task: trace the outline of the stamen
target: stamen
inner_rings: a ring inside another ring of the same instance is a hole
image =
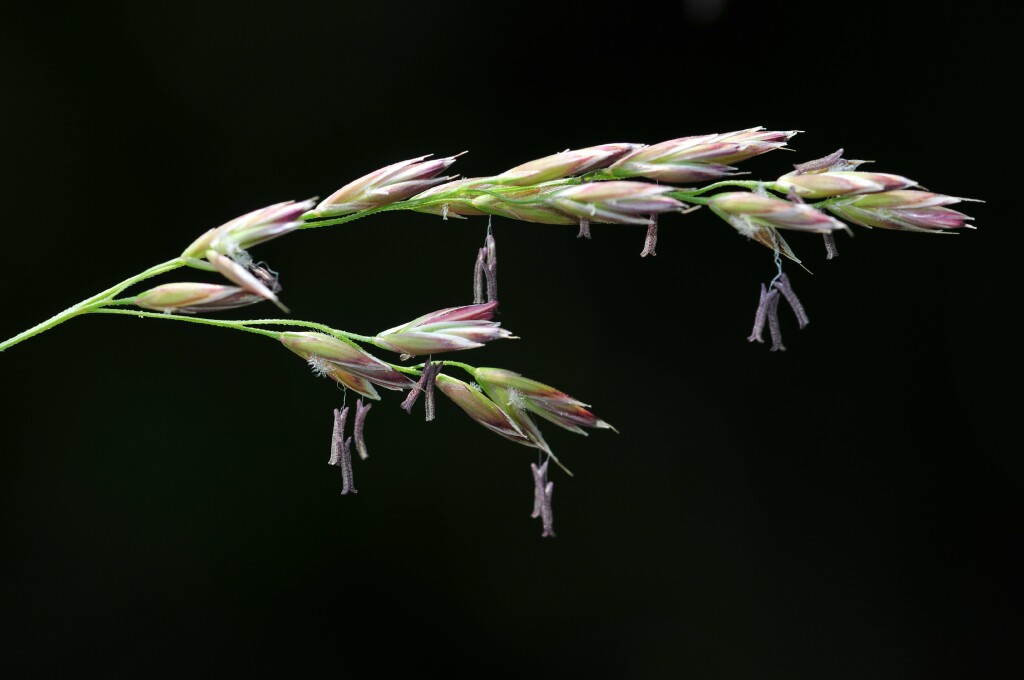
[[[644,245],[641,255],[641,257],[656,256],[655,248],[657,243],[657,237],[658,235],[656,215],[651,214]]]
[[[541,517],[543,528],[542,537],[555,537],[553,526],[553,513],[552,506],[553,482],[547,482],[545,487],[541,505]]]
[[[425,421],[432,421],[435,417],[435,402],[434,393],[435,379],[441,368],[441,363],[432,363],[428,360],[424,367],[422,379],[425,402]]]
[[[410,391],[403,402],[399,406],[409,414],[417,401],[422,390],[418,382]],[[422,383],[422,376],[420,381]]]
[[[281,293],[282,287],[279,281],[279,274],[271,269],[263,262],[250,265],[250,269],[254,276],[274,293]]]
[[[590,221],[586,219],[580,219],[579,224],[579,232],[577,238],[582,238],[591,239],[590,225]]]
[[[798,321],[799,327],[802,329],[808,325],[809,319],[804,308],[792,288],[787,275],[783,274],[774,281],[773,285],[785,298],[787,302],[792,309]]]
[[[482,269],[485,278],[486,286],[486,292],[487,302],[491,302],[496,299],[497,291],[497,285],[495,273],[490,267],[485,264]]]
[[[486,263],[486,248],[480,248],[476,259],[474,273],[474,304],[481,304],[485,301],[484,297],[485,293],[485,278],[487,270]]]
[[[332,440],[331,455],[329,461],[329,465],[336,466],[341,465],[342,451],[344,444],[344,432],[349,410],[347,406],[340,409],[334,409],[334,424],[332,436]]]
[[[366,404],[361,397],[356,404],[356,412],[354,424],[354,435],[356,448],[359,455],[362,460],[366,460],[368,457],[367,447],[364,438],[364,426],[366,417],[369,411],[372,407],[372,404]]]
[[[838,252],[834,236],[831,232],[823,234],[823,238],[828,260],[830,260],[838,256]]]
[[[347,495],[350,493],[358,493],[354,486],[353,474],[351,456],[351,448],[352,438],[350,437],[343,442],[340,465],[342,474],[343,487],[340,495]]]
[[[778,318],[778,304],[780,296],[779,291],[773,288],[767,293],[766,300],[766,313],[772,344],[771,351],[785,351],[786,347],[782,344],[781,331]]]
[[[485,239],[486,263],[487,301],[492,302],[498,300],[497,275],[497,264],[496,243],[489,224],[487,235]]]
[[[831,170],[836,164],[841,162],[844,149],[841,148],[836,151],[824,157],[800,164],[794,164],[795,174],[804,174],[810,172]]]
[[[766,320],[767,302],[767,291],[766,287],[762,282],[761,287],[759,301],[755,315],[754,323],[751,335],[747,338],[748,342],[754,342],[763,343],[763,339],[762,335]]]
[[[542,505],[545,493],[545,487],[547,483],[547,476],[548,464],[550,459],[546,459],[542,465],[538,467],[535,463],[531,463],[531,469],[534,480],[534,503],[530,518],[537,518],[541,516]]]
[[[428,360],[423,367],[420,379],[400,406],[409,414],[422,392],[425,396],[426,421],[434,420],[435,411],[434,392],[434,381],[442,366],[442,362],[433,363]]]

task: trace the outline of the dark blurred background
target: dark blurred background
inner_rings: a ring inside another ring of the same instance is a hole
[[[531,451],[498,439],[443,401],[435,423],[406,415],[390,392],[368,417],[369,462],[356,462],[357,496],[341,497],[338,470],[327,466],[332,412],[343,396],[289,353],[261,338],[183,324],[97,316],[81,318],[0,355],[4,403],[0,434],[0,669],[27,677],[58,669],[128,675],[265,669],[352,677],[522,677],[865,678],[1018,677],[1021,672],[1021,495],[1019,313],[1018,217],[1011,213],[1009,108],[995,97],[1010,84],[1009,51],[990,36],[994,18],[967,4],[689,2],[665,3],[352,4],[330,2],[13,5],[0,22],[4,213],[1,336],[7,337],[151,264],[173,257],[203,231],[266,203],[326,194],[372,169],[420,154],[471,151],[452,168],[468,176],[490,174],[554,151],[607,142],[645,142],[755,126],[806,131],[791,142],[798,154],[768,154],[743,166],[765,180],[838,147],[941,192],[987,200],[968,206],[980,229],[948,237],[858,230],[830,263],[815,235],[789,239],[814,275],[788,268],[813,322],[802,333],[784,316],[785,354],[746,343],[760,285],[774,273],[769,251],[739,236],[707,211],[663,220],[657,258],[640,259],[644,228],[595,225],[593,241],[577,241],[574,229],[496,220],[503,322],[523,338],[457,358],[519,371],[579,396],[621,431],[582,438],[546,426],[549,441],[577,476],[555,475],[556,540],[542,539],[532,508]],[[283,238],[253,251],[280,272],[294,316],[370,334],[436,308],[469,302],[472,263],[487,223],[399,213]]]

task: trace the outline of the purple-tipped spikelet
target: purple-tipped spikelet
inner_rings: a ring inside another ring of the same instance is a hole
[[[761,127],[733,132],[679,138],[640,148],[619,159],[605,172],[610,176],[619,178],[642,177],[659,181],[678,183],[713,180],[734,174],[736,169],[730,165],[763,153],[784,147],[788,139],[795,135],[796,131],[766,131]]]
[[[244,250],[292,232],[301,226],[300,217],[315,204],[314,198],[300,202],[288,201],[272,205],[237,218],[218,228],[211,242],[210,248],[231,256],[238,249]]]
[[[812,206],[788,201],[750,192],[728,192],[713,196],[708,204],[712,211],[730,224],[741,234],[755,240],[770,249],[778,249],[783,255],[796,262],[800,262],[776,229],[784,229],[820,233],[828,233],[846,227],[842,222],[821,212]]]
[[[417,195],[438,184],[453,179],[453,177],[436,177],[455,161],[457,156],[447,157],[425,161],[428,155],[390,165],[368,174],[344,186],[319,203],[315,210],[316,217],[324,217],[348,214],[401,201]]]
[[[600,181],[558,189],[546,197],[547,203],[561,211],[577,218],[597,223],[607,223],[649,225],[652,214],[683,210],[686,205],[664,194],[675,191],[674,187],[629,181]]]
[[[368,398],[377,400],[379,396],[369,383],[393,390],[409,389],[413,384],[408,378],[354,344],[322,333],[310,332],[286,332],[280,334],[280,340],[286,347],[305,359],[317,374],[330,378]]]
[[[536,446],[502,410],[477,387],[443,374],[438,374],[435,379],[436,386],[448,397],[467,413],[471,419],[488,429],[514,442],[528,446]]]
[[[420,317],[410,322],[379,333],[376,338],[384,346],[407,357],[425,355],[476,348],[496,339],[515,339],[509,330],[500,328],[500,323],[491,321],[499,303],[491,302],[443,309]]]
[[[774,184],[783,191],[791,192],[804,199],[816,199],[850,195],[867,194],[908,188],[917,184],[914,180],[892,174],[851,171],[826,172],[803,174],[790,174],[779,178]]]
[[[745,235],[751,236],[753,232],[762,227],[789,229],[808,232],[825,233],[846,228],[841,222],[808,205],[800,204],[755,193],[742,191],[718,194],[709,199],[709,207]]]
[[[583,174],[606,167],[625,155],[642,147],[642,145],[629,143],[612,143],[575,150],[569,150],[527,162],[488,179],[495,184],[522,186],[533,185],[549,181]]]
[[[300,202],[287,201],[256,210],[236,218],[214,229],[209,230],[187,248],[181,256],[189,266],[216,271],[251,295],[271,301],[286,313],[288,309],[281,303],[276,294],[280,288],[274,275],[254,265],[246,249],[296,230],[302,224],[300,217],[313,205],[314,199]],[[212,308],[202,307],[203,311],[212,311]],[[240,297],[233,302],[247,299]]]
[[[189,314],[220,311],[242,307],[260,302],[265,298],[248,292],[239,287],[202,283],[178,282],[159,285],[136,296],[133,303],[140,307],[170,313]]]
[[[244,260],[244,251],[248,248],[292,232],[301,226],[300,217],[316,203],[314,199],[299,202],[289,201],[275,204],[247,213],[205,233],[183,252],[182,257],[186,259],[197,259],[206,257],[207,251],[212,250],[227,256]]]
[[[493,368],[477,368],[474,372],[474,376],[486,394],[503,409],[507,406],[517,410],[527,410],[563,428],[579,434],[586,434],[582,428],[614,429],[611,425],[597,417],[587,409],[587,405],[552,387],[524,377],[517,373],[503,369]]]
[[[918,190],[896,190],[841,199],[827,203],[826,208],[836,216],[859,226],[922,232],[937,232],[971,226],[967,223],[974,218],[944,206],[960,203],[964,199]]]

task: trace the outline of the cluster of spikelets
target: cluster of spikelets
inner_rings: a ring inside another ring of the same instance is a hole
[[[855,225],[908,231],[941,232],[965,226],[970,217],[948,207],[965,199],[913,189],[918,183],[900,175],[855,170],[863,162],[843,159],[841,150],[825,158],[795,166],[795,170],[769,182],[718,182],[722,185],[757,184],[750,190],[705,194],[717,185],[692,190],[678,185],[726,179],[738,175],[734,164],[783,147],[796,131],[770,131],[754,128],[742,131],[682,138],[651,145],[616,143],[566,151],[528,162],[491,177],[463,178],[442,175],[458,156],[429,160],[421,157],[388,165],[348,184],[321,201],[282,202],[244,215],[202,235],[181,255],[191,267],[218,271],[235,285],[219,287],[208,284],[172,284],[138,297],[140,306],[194,313],[243,306],[264,299],[279,304],[276,276],[254,264],[246,249],[299,229],[331,224],[379,211],[404,209],[453,217],[493,215],[535,223],[579,225],[580,235],[589,237],[591,222],[648,226],[648,235],[642,255],[653,255],[658,215],[670,212],[684,213],[705,204],[742,234],[799,262],[777,230],[789,230],[827,234]]]
[[[185,265],[218,272],[232,284],[174,283],[155,287],[133,298],[135,305],[168,313],[196,314],[240,307],[267,299],[283,309],[277,275],[252,260],[248,248],[297,230],[338,224],[382,211],[409,210],[454,218],[487,215],[544,224],[577,225],[580,237],[591,238],[590,224],[599,223],[646,226],[643,256],[655,255],[658,216],[665,213],[686,213],[705,205],[741,234],[771,249],[779,266],[777,276],[763,288],[750,340],[760,342],[767,323],[776,350],[783,349],[777,314],[780,297],[788,302],[802,328],[808,317],[781,268],[780,256],[799,262],[779,230],[824,234],[830,259],[836,253],[832,233],[852,225],[909,231],[940,232],[965,226],[971,218],[949,207],[962,199],[917,189],[915,181],[899,175],[856,170],[863,161],[844,160],[842,150],[822,159],[794,166],[794,170],[770,182],[737,181],[735,163],[784,147],[795,131],[752,130],[679,138],[652,145],[616,143],[571,150],[530,161],[494,176],[470,178],[443,175],[458,156],[430,159],[425,156],[389,165],[351,182],[323,200],[278,203],[237,218],[200,236],[181,256]],[[371,337],[355,336],[357,341],[399,354],[402,360],[427,357],[421,365],[401,366],[383,361],[357,344],[352,333],[309,331],[279,333],[281,343],[308,362],[317,375],[327,377],[359,395],[353,435],[345,437],[348,408],[336,410],[330,463],[342,469],[344,493],[354,492],[350,450],[368,456],[362,429],[369,407],[362,399],[379,400],[378,388],[409,392],[402,405],[408,412],[423,394],[427,420],[433,419],[435,387],[484,427],[512,441],[538,449],[544,462],[532,467],[535,485],[534,517],[542,518],[545,536],[552,534],[551,496],[554,484],[547,477],[549,459],[557,461],[533,418],[539,417],[578,434],[586,428],[610,428],[581,402],[556,389],[507,370],[449,363],[470,374],[470,383],[444,373],[446,362],[433,360],[433,355],[479,347],[491,341],[515,337],[493,320],[497,307],[497,255],[490,229],[474,268],[474,304],[435,311]]]

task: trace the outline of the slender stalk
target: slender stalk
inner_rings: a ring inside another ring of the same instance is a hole
[[[384,363],[396,371],[414,376],[418,376],[422,375],[422,365],[415,367],[404,366],[384,361]]]
[[[280,338],[280,332],[257,328],[252,328],[234,321],[170,314],[123,309],[101,308],[92,311],[94,313],[132,316],[140,318],[151,318],[189,322],[204,325],[208,325],[253,333],[276,339]]]
[[[70,307],[42,322],[0,343],[0,352],[42,333],[79,315],[96,311],[111,303],[115,296],[130,286],[143,280],[183,267],[185,262],[180,258],[176,258],[154,266]]]
[[[253,327],[259,325],[273,325],[296,326],[318,330],[334,336],[380,346],[375,338],[332,328],[323,324],[298,320],[279,319],[237,320],[214,319],[185,315],[124,309],[105,308],[92,309],[92,313],[108,314],[186,322],[248,332],[279,340],[282,332]],[[384,361],[382,362],[397,371],[416,376],[421,375],[423,365],[413,366],[404,366]],[[472,366],[459,362],[444,361],[472,373],[476,370]]]
[[[687,194],[683,192],[669,192],[666,196],[688,203],[698,205],[707,205],[710,201],[712,197],[704,197]]]
[[[292,326],[313,329],[338,337],[383,347],[376,338],[371,337],[332,328],[324,324],[300,320],[280,319],[226,320],[158,312],[150,312],[122,309],[101,308],[93,310],[94,313],[118,314],[143,318],[155,318],[203,324],[258,333],[279,339],[280,332],[252,327],[269,325]]]
[[[472,366],[462,362],[447,360],[442,360],[444,366],[452,366],[463,369],[468,373],[475,378],[476,374],[476,368]]]
[[[336,218],[318,219],[315,214],[308,213],[301,218],[305,221],[300,228],[308,229],[345,224],[377,213],[412,209],[416,207],[427,206],[446,202],[441,200],[435,202],[407,200],[365,210]]]
[[[368,344],[384,349],[389,349],[376,338],[333,328],[324,324],[299,320],[283,319],[258,319],[254,320],[233,321],[232,323],[242,326],[265,325],[298,326],[321,331],[334,336]]]
[[[725,180],[694,190],[684,190],[670,193],[674,197],[680,197],[682,201],[682,196],[698,196],[705,193],[719,188],[732,187],[738,187],[753,190],[760,188],[777,191],[773,182],[765,182],[753,180]]]

